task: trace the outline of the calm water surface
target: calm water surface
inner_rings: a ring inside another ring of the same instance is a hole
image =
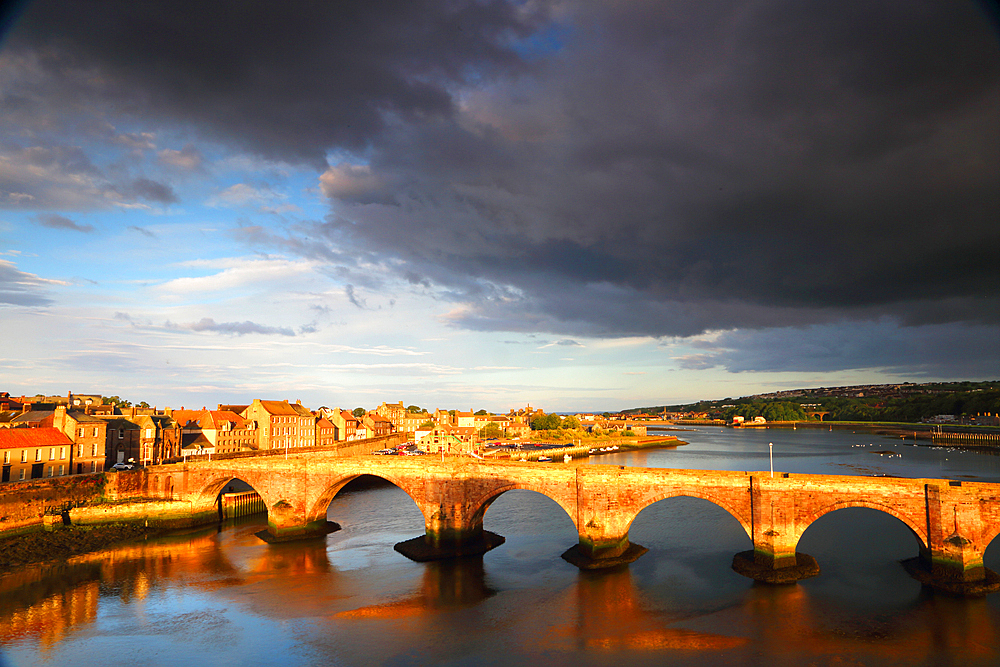
[[[484,527],[507,537],[507,543],[480,558],[429,564],[414,563],[392,551],[393,544],[423,533],[423,519],[413,502],[394,486],[344,490],[330,505],[329,516],[344,528],[322,540],[270,546],[253,535],[266,526],[264,519],[168,537],[79,558],[67,566],[26,568],[0,579],[0,647],[6,665],[277,665],[605,665],[627,661],[631,665],[979,665],[1000,666],[1000,594],[972,601],[927,593],[897,563],[918,553],[914,537],[900,521],[870,509],[843,509],[825,516],[804,533],[799,549],[818,558],[822,575],[785,588],[757,585],[730,570],[732,555],[753,545],[733,517],[707,501],[685,498],[666,499],[642,511],[632,526],[630,538],[651,551],[620,571],[584,574],[558,556],[578,540],[571,520],[553,501],[531,491],[508,491],[487,512]],[[607,456],[591,462],[656,467],[741,470],[768,470],[768,443],[773,441],[775,471],[947,478],[1000,482],[1000,456],[912,445],[912,441],[847,431],[702,429],[681,434],[689,446]],[[995,544],[986,552],[987,565],[1000,571],[1000,549]]]

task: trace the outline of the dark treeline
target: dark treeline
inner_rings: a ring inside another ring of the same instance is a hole
[[[700,401],[692,404],[643,408],[634,411],[653,413],[665,410],[672,412],[707,412],[711,417],[729,420],[738,415],[750,420],[759,415],[770,421],[808,420],[807,412],[823,411],[828,413],[823,420],[832,421],[918,422],[940,415],[953,415],[958,418],[974,415],[1000,414],[1000,390],[992,386],[957,387],[955,391],[938,391],[931,393],[913,393],[900,396],[866,396],[860,397],[807,395],[790,399],[764,399],[759,397],[729,398],[712,401]]]

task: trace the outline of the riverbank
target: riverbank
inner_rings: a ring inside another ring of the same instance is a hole
[[[931,441],[931,445],[977,449],[995,450],[1000,448],[1000,431],[990,427],[962,427],[952,426],[953,430],[941,432],[939,425],[920,423],[888,422],[836,422],[801,421],[797,422],[769,422],[748,427],[767,428],[808,428],[824,430],[861,430],[877,435],[896,437],[916,443],[917,440]]]
[[[673,436],[645,436],[634,438],[609,438],[584,441],[582,444],[533,450],[506,450],[489,453],[488,458],[501,458],[505,459],[535,461],[540,457],[546,457],[561,463],[567,455],[574,459],[611,454],[641,449],[670,448],[689,444]]]
[[[152,530],[138,523],[123,523],[88,526],[63,526],[55,530],[33,532],[0,539],[0,573],[5,573],[27,565],[55,561],[64,561],[75,556],[100,550],[138,540],[165,532],[161,530]]]

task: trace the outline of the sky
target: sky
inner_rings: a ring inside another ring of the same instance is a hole
[[[383,401],[426,407],[504,411],[529,404],[550,411],[604,411],[819,386],[1000,378],[1000,45],[996,4],[969,0],[719,1],[435,0],[314,2],[42,0],[20,3],[3,15],[0,63],[0,390],[20,394],[100,393],[177,408],[284,398],[311,406],[375,407]]]

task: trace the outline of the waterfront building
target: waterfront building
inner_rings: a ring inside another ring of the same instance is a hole
[[[246,427],[258,432],[258,446],[259,450],[277,449],[314,446],[316,441],[315,419],[311,411],[302,406],[301,401],[292,404],[287,400],[279,401],[254,399],[253,403],[245,409],[240,416],[251,423]]]
[[[337,440],[337,427],[326,416],[320,415],[316,421],[316,446],[327,446],[334,445]]]
[[[215,453],[228,453],[246,451],[251,451],[257,448],[257,429],[251,427],[250,423],[240,415],[228,410],[218,410],[214,411],[205,409],[199,416],[197,423]]]
[[[329,418],[337,429],[337,437],[339,441],[351,441],[364,438],[367,431],[359,419],[354,416],[352,412],[338,408],[334,408]]]
[[[479,441],[477,428],[471,427],[461,427],[444,424],[438,424],[422,435],[416,442],[419,448],[430,453],[445,453],[452,454],[467,453],[475,450]]]
[[[383,402],[374,410],[375,414],[387,419],[398,429],[400,429],[400,424],[407,414],[407,411],[403,404],[402,400],[398,403],[390,404]]]
[[[452,431],[455,427],[444,424],[438,424],[421,436],[416,442],[417,446],[422,450],[426,452],[436,454],[440,453],[457,454],[463,452],[463,443],[461,439],[457,434]]]
[[[140,426],[128,417],[120,415],[105,417],[106,430],[105,449],[105,467],[109,467],[117,462],[137,461],[140,453]]]
[[[435,421],[431,414],[425,411],[417,413],[406,413],[401,419],[396,428],[397,431],[407,433],[411,438],[422,425],[428,422]]]
[[[377,437],[390,434],[395,431],[395,427],[390,420],[374,412],[370,412],[363,417],[362,421],[371,437]]]
[[[471,410],[466,412],[460,411],[456,411],[452,424],[458,427],[475,427],[476,417]]]
[[[67,435],[59,429],[49,426],[10,428],[0,429],[0,451],[3,457],[2,476],[0,480],[4,482],[68,475],[72,473],[72,460],[74,444]]]

